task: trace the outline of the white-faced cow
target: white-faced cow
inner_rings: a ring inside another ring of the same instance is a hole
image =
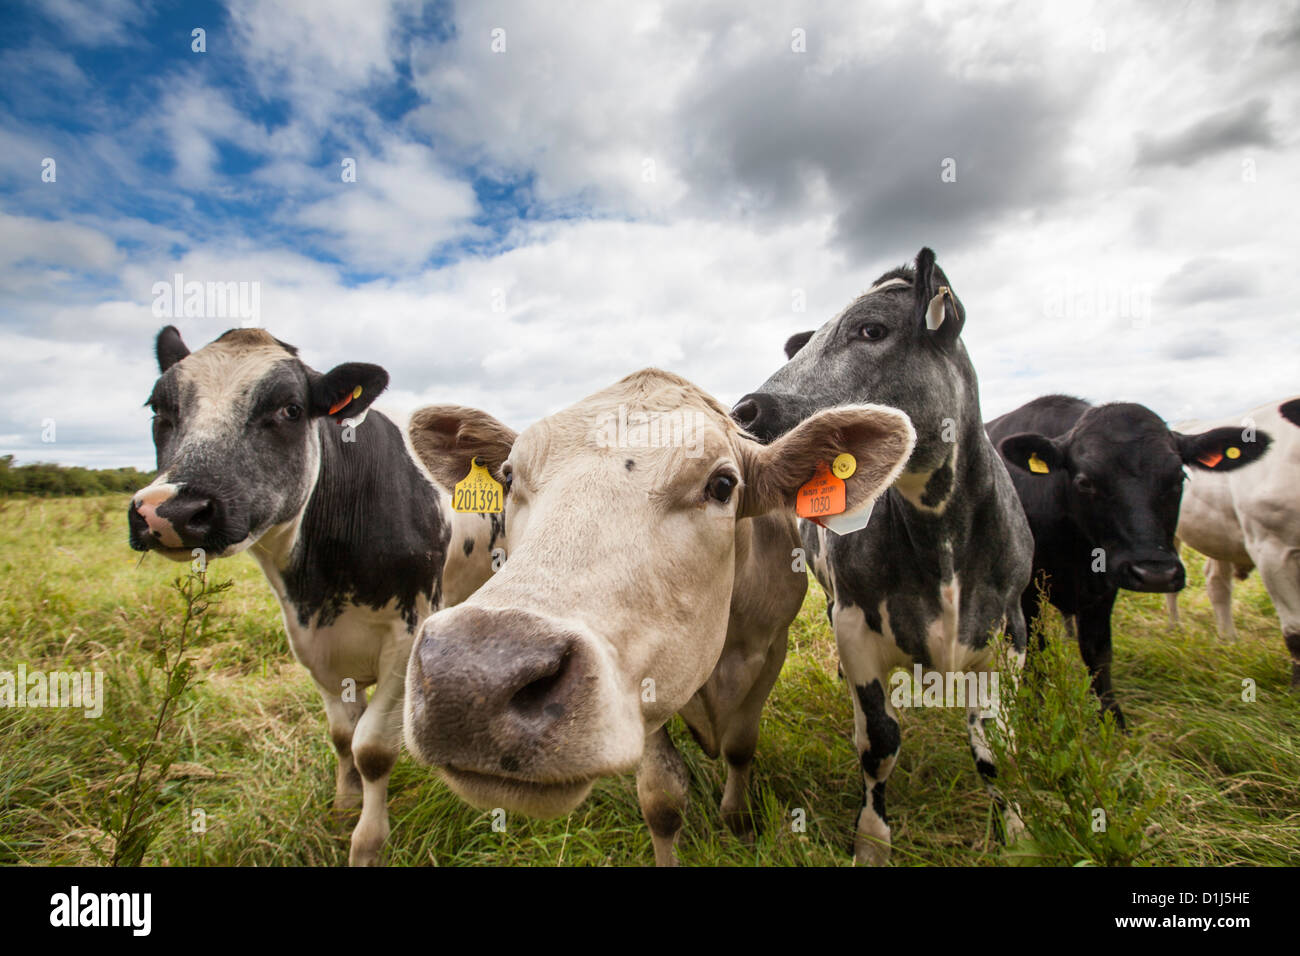
[[[1176,537],[1207,556],[1206,583],[1221,640],[1235,640],[1237,635],[1232,615],[1231,599],[1234,573],[1243,580],[1256,566],[1280,618],[1284,639],[1292,661],[1291,690],[1300,694],[1300,492],[1300,397],[1294,397],[1219,422],[1186,424],[1190,428],[1225,427],[1267,429],[1275,440],[1266,458],[1253,468],[1216,475],[1217,470],[1196,472],[1185,488]],[[1177,624],[1177,595],[1167,597],[1171,620]]]
[[[1139,404],[1115,403],[1096,406],[1069,396],[1052,395],[1039,398],[988,423],[988,431],[1008,463],[1034,536],[1034,582],[1023,593],[1023,609],[1032,629],[1040,612],[1038,587],[1041,580],[1049,600],[1074,625],[1081,655],[1092,676],[1092,685],[1103,706],[1123,727],[1124,717],[1113,695],[1111,679],[1112,641],[1110,618],[1117,591],[1172,592],[1184,587],[1185,573],[1173,542],[1186,468],[1229,472],[1258,459],[1268,447],[1269,436],[1262,432],[1247,442],[1240,427],[1215,429],[1193,434],[1174,433],[1149,409]]]
[[[793,514],[797,492],[825,462],[846,451],[857,457],[857,473],[845,482],[849,509],[864,507],[892,480],[912,449],[913,429],[901,412],[870,406],[825,410],[768,447],[749,439],[718,403],[687,381],[663,371],[644,370],[532,426],[511,442],[501,440],[501,428],[479,412],[453,407],[428,408],[412,416],[412,444],[447,482],[465,475],[474,457],[494,469],[506,487],[506,525],[510,558],[466,603],[426,620],[409,664],[405,740],[416,758],[436,766],[453,790],[471,804],[544,816],[562,815],[582,803],[596,779],[636,768],[639,797],[659,865],[673,865],[689,785],[686,768],[664,725],[678,712],[704,751],[729,762],[722,808],[729,827],[743,833],[752,826],[746,795],[761,710],[786,656],[787,632],[807,590]]]
[[[903,410],[915,425],[917,440],[905,469],[876,506],[865,528],[841,537],[806,521],[801,529],[818,579],[825,590],[843,672],[852,689],[854,736],[866,789],[855,833],[855,858],[862,863],[888,862],[891,832],[885,814],[885,783],[897,760],[902,735],[887,681],[894,667],[918,665],[944,676],[986,671],[994,664],[988,644],[995,631],[1010,635],[1018,659],[1022,661],[1027,636],[1018,598],[1029,579],[1032,543],[1025,518],[1005,468],[985,434],[981,420],[977,378],[960,336],[966,315],[930,249],[922,249],[913,268],[899,268],[880,277],[867,292],[815,332],[796,334],[785,346],[790,361],[733,408],[733,415],[745,428],[765,440],[777,442],[828,407],[853,402],[873,402]],[[1003,812],[1007,836],[1015,836],[1022,826],[1015,811],[998,796],[992,782],[996,769],[984,736],[987,702],[968,699],[967,724],[976,767]]]
[[[400,746],[405,667],[418,623],[444,603],[441,582],[445,559],[449,583],[461,598],[490,574],[490,548],[477,543],[489,525],[480,515],[451,515],[446,492],[437,488],[406,446],[401,430],[369,405],[386,387],[389,375],[379,366],[348,362],[322,375],[303,364],[292,347],[257,329],[235,329],[191,355],[174,326],[167,326],[156,339],[160,376],[147,403],[153,410],[158,477],[134,495],[128,514],[131,547],[190,562],[197,548],[210,560],[250,550],[280,602],[292,652],[312,675],[324,701],[330,735],[338,756],[335,809],[341,816],[362,809],[351,839],[350,863],[376,864],[388,832],[387,782]]]

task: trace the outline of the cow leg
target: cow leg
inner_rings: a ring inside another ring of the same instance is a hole
[[[318,688],[324,703],[330,736],[337,755],[336,788],[333,803],[333,813],[340,820],[350,817],[361,806],[363,789],[361,777],[354,762],[352,746],[355,728],[366,707],[364,691],[358,691],[359,701],[348,702],[336,691],[319,684]]]
[[[1300,550],[1279,543],[1252,553],[1264,584],[1279,616],[1285,642],[1291,658],[1292,665],[1291,690],[1300,694]]]
[[[999,836],[1007,845],[1024,836],[1025,828],[1018,806],[1005,800],[996,785],[997,770],[995,758],[987,741],[987,726],[994,720],[1003,736],[1010,736],[1011,730],[1004,722],[1002,712],[995,700],[991,704],[992,713],[977,704],[967,708],[967,726],[970,749],[978,772],[993,803],[998,810]],[[1014,693],[1022,672],[1025,661],[1025,647],[1022,639],[1019,649],[1010,652],[1009,661],[1012,672],[1009,676],[1013,686],[1009,690]]]
[[[349,861],[352,866],[379,866],[381,853],[389,833],[387,806],[388,781],[399,751],[402,732],[402,712],[406,662],[411,648],[411,635],[403,630],[402,639],[389,642],[380,655],[380,676],[369,702],[356,727],[353,737],[353,757],[362,780],[363,794],[361,818],[352,834]]]
[[[650,830],[657,866],[678,866],[675,847],[686,809],[689,778],[687,767],[668,734],[666,727],[661,727],[647,736],[643,755],[637,771],[637,790],[643,816]]]
[[[981,702],[968,702],[967,725],[970,749],[978,772],[992,801],[999,812],[1000,836],[1006,843],[1011,844],[1024,835],[1025,828],[1018,806],[1007,801],[998,790],[995,783],[997,774],[996,761],[987,741],[988,721],[995,721],[1001,733],[1010,740],[1011,729],[1005,722],[999,701],[994,699],[988,709],[977,705]],[[1009,690],[1013,695],[1017,691],[1025,663],[1028,639],[1027,625],[1021,614],[1013,607],[1007,617],[1005,631],[1011,639],[1007,662],[1011,672],[1007,675],[1012,685]],[[1072,621],[1074,616],[1067,616],[1066,621]],[[998,696],[1003,692],[999,687]]]
[[[1090,673],[1093,689],[1101,703],[1103,712],[1111,712],[1120,728],[1126,727],[1123,714],[1114,698],[1111,681],[1112,640],[1110,619],[1116,594],[1112,592],[1081,608],[1078,615],[1079,645],[1081,656]]]
[[[1180,627],[1180,622],[1178,604],[1178,600],[1179,592],[1167,592],[1166,599],[1166,606],[1169,623],[1171,628],[1176,628]],[[1175,535],[1173,539],[1173,551],[1176,556],[1181,555],[1181,540]]]
[[[1206,563],[1206,588],[1213,608],[1218,636],[1221,640],[1234,641],[1238,638],[1232,613],[1232,598],[1234,567],[1230,561],[1210,558]]]
[[[742,702],[732,715],[722,737],[722,752],[727,761],[728,771],[721,806],[724,821],[731,832],[745,839],[752,839],[754,832],[754,822],[748,799],[748,789],[758,737],[762,709],[779,675],[786,656],[788,633],[783,631],[769,643],[769,653],[761,671]]]
[[[885,687],[889,668],[880,658],[884,636],[869,628],[860,607],[836,607],[836,638],[842,670],[850,686],[854,717],[853,735],[864,783],[863,801],[856,822],[854,845],[855,862],[865,865],[885,865],[889,862],[891,832],[887,821],[885,803],[886,782],[896,763],[901,743],[901,729]]]

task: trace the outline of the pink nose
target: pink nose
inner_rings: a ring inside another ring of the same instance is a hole
[[[175,496],[177,490],[173,487],[162,486],[146,488],[135,497],[133,504],[138,514],[144,519],[153,535],[163,546],[171,548],[179,548],[183,546],[183,541],[171,522],[157,514],[158,507]]]

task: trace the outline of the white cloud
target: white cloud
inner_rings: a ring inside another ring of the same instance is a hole
[[[102,272],[117,265],[123,258],[112,239],[95,230],[71,222],[42,220],[30,217],[9,215],[0,210],[0,269],[7,270],[15,266],[50,266],[73,270]]]
[[[240,95],[192,75],[166,85],[159,110],[120,136],[101,129],[80,144],[127,194],[160,188],[141,172],[135,136],[157,128],[177,157],[184,202],[254,188],[281,201],[256,222],[171,219],[163,224],[51,205],[56,220],[13,214],[0,219],[0,284],[5,290],[0,376],[23,383],[0,432],[23,436],[19,457],[146,465],[152,456],[140,403],[153,381],[151,286],[179,271],[196,280],[260,282],[262,323],[320,369],[351,359],[384,363],[393,377],[382,405],[402,414],[429,400],[477,405],[520,427],[650,363],[682,373],[730,403],[780,366],[785,338],[826,321],[879,274],[932,244],[969,313],[965,334],[989,418],[1048,391],[1145,402],[1166,418],[1221,416],[1293,392],[1300,347],[1293,262],[1300,170],[1291,136],[1300,106],[1293,69],[1295,8],[1250,8],[1225,19],[1215,7],[1193,3],[1171,20],[1161,10],[1113,5],[966,7],[903,4],[867,13],[853,6],[665,3],[627,10],[614,5],[460,4],[448,42],[415,37],[411,4],[233,3],[236,47],[263,94],[288,105],[286,122],[266,131],[239,112]],[[435,268],[429,258],[484,236],[471,173],[517,182],[529,215],[566,213],[561,221],[494,221],[507,241]],[[0,132],[5,173],[33,178],[42,132],[28,123]],[[406,53],[423,104],[400,122],[379,114],[370,93],[402,76]],[[1279,139],[1269,146],[1205,120],[1259,98]],[[1210,130],[1214,148],[1183,164],[1139,165],[1141,137],[1201,150],[1207,138],[1178,133]],[[266,161],[244,180],[220,174],[215,149],[225,141]],[[355,142],[356,184],[319,165],[322,143]],[[207,342],[236,320],[177,320],[192,348]],[[56,449],[34,445],[32,423],[50,415],[61,423]],[[957,184],[940,183],[937,161],[959,142]],[[793,29],[806,30],[807,54],[790,50]],[[506,53],[490,50],[495,27],[506,29]],[[964,222],[945,204],[956,194],[967,204]],[[383,278],[351,286],[341,276],[360,272]],[[796,289],[806,297],[806,313],[792,311]]]
[[[439,246],[454,238],[472,237],[475,231],[468,222],[479,209],[471,186],[440,171],[427,147],[413,144],[392,145],[383,158],[356,155],[356,182],[343,182],[340,168],[333,196],[319,201],[302,210],[297,221],[337,240],[343,257],[354,266],[399,273],[424,262]]]

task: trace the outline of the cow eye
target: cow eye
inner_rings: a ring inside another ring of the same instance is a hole
[[[1086,475],[1080,474],[1075,476],[1074,481],[1076,487],[1082,494],[1092,495],[1096,493],[1097,489],[1095,483]]]
[[[508,463],[501,465],[501,476],[505,491],[509,493],[513,483],[513,467]]]
[[[888,327],[879,323],[867,323],[860,327],[858,334],[862,338],[869,341],[879,341],[886,337],[889,331]]]
[[[725,473],[718,473],[711,477],[706,486],[706,494],[711,498],[721,503],[726,503],[730,498],[738,480],[732,475]]]
[[[299,404],[291,403],[281,408],[280,413],[282,417],[289,421],[297,421],[301,417],[303,409]]]

